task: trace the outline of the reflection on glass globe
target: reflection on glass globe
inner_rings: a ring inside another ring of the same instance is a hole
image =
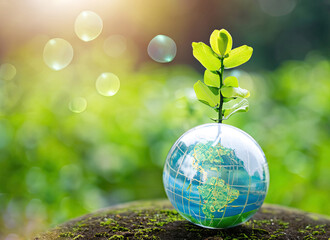
[[[163,175],[163,180],[166,193],[170,201],[177,211],[185,218],[195,224],[209,228],[226,228],[238,225],[246,221],[252,217],[262,205],[267,193],[269,182],[269,175],[267,162],[263,152],[260,147],[251,136],[239,129],[225,124],[214,123],[202,125],[192,129],[182,135],[175,143],[172,147],[166,159]]]
[[[72,60],[73,58],[73,49],[70,43],[67,41],[63,39],[59,38],[53,38],[55,39],[50,39],[46,44],[44,48],[43,54],[44,62],[52,69],[57,71],[62,69],[68,66]]]
[[[167,63],[172,61],[176,55],[177,48],[175,43],[174,40],[167,36],[163,35],[158,35],[152,39],[149,44],[147,50],[149,55],[154,61],[162,63]]]

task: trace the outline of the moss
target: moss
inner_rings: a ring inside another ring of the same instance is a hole
[[[107,226],[111,224],[117,224],[117,221],[113,219],[109,218],[105,218],[107,219],[105,221],[101,221],[100,224],[100,226]]]
[[[122,232],[129,231],[129,229],[128,228],[117,225],[117,226],[110,227],[112,228],[110,229],[114,232]]]
[[[153,224],[156,226],[160,226],[160,227],[165,225],[167,222],[157,222]],[[152,223],[151,225],[153,225]]]
[[[202,228],[198,228],[194,225],[190,223],[189,223],[185,225],[185,229],[188,231],[193,232],[197,232],[202,231]]]
[[[156,236],[150,236],[147,234],[145,233],[155,233],[160,231],[164,231],[163,229],[155,227],[151,228],[137,229],[134,230],[136,231],[134,235],[135,238],[138,239],[160,239]]]
[[[161,208],[157,207],[136,207],[135,205],[128,208],[109,210],[89,215],[79,221],[74,221],[70,222],[64,226],[66,230],[59,228],[56,229],[55,238],[39,238],[39,240],[59,239],[58,237],[61,231],[61,239],[136,239],[154,240],[162,238],[167,239],[174,239],[174,237],[197,240],[202,239],[226,240],[233,239],[250,239],[254,240],[259,239],[279,239],[283,238],[294,239],[297,235],[302,239],[320,239],[329,232],[328,228],[325,224],[326,220],[313,221],[307,216],[303,214],[284,214],[286,210],[282,208],[278,211],[273,208],[265,210],[274,212],[274,215],[264,214],[262,210],[257,213],[252,221],[250,220],[238,227],[221,230],[212,230],[196,226],[185,220],[181,216],[177,211],[173,210],[167,205]],[[296,224],[295,218],[299,218],[300,221]]]
[[[319,220],[319,216],[312,214],[308,216],[314,220]]]
[[[267,230],[259,228],[253,228],[253,231],[257,231],[261,233],[268,234],[269,232]]]
[[[314,240],[318,239],[313,237],[313,236],[308,235],[303,238],[305,240]]]
[[[321,233],[318,231],[313,231],[312,234],[315,235],[319,235]]]
[[[284,228],[288,228],[289,224],[289,222],[285,222],[281,220],[277,220],[277,223]]]
[[[97,233],[96,232],[95,237],[109,237],[110,235],[110,234],[106,232],[100,232],[102,233]]]
[[[70,232],[64,232],[66,233],[61,233],[60,232],[59,237],[73,237],[76,235]]]
[[[77,224],[74,228],[73,226],[73,231],[74,233],[79,232],[89,231],[88,230],[87,224],[83,223],[79,223],[81,224]]]
[[[72,239],[75,240],[80,238],[83,239],[84,237],[84,236],[79,234],[79,235],[76,236]]]
[[[178,221],[182,221],[184,220],[179,214],[176,210],[166,209],[160,209],[158,210],[159,214],[155,215],[154,213],[153,215],[158,217],[151,218],[150,216],[148,219],[149,222],[146,224],[152,226],[156,226],[161,227],[168,223]],[[157,212],[156,209],[155,212]]]
[[[257,224],[258,226],[267,225],[271,225],[271,221],[269,220],[253,220],[253,223]]]
[[[122,235],[114,235],[110,237],[109,240],[119,240],[124,239],[124,236]]]
[[[263,209],[262,207],[261,211],[264,213],[274,214],[275,212],[273,210],[267,209]]]
[[[321,234],[326,233],[325,228],[326,225],[324,224],[322,225],[317,225],[316,224],[315,229],[317,229],[322,232],[323,233]]]

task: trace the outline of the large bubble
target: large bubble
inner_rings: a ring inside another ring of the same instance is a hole
[[[85,98],[81,97],[77,97],[75,98],[74,98],[70,101],[69,106],[70,111],[74,112],[75,113],[80,113],[86,110],[87,106],[87,102]]]
[[[16,70],[15,66],[12,66],[14,65],[7,63],[5,63],[0,66],[0,80],[10,80],[14,78],[16,74]]]
[[[111,96],[115,95],[118,91],[120,87],[120,81],[118,77],[115,74],[111,73],[102,73],[98,78],[96,81],[96,88],[99,93],[104,96]]]
[[[95,12],[89,11],[82,11],[77,17],[75,23],[75,32],[80,39],[87,42],[87,41],[91,41],[98,37],[102,31],[103,27],[103,22],[99,15],[98,16]]]
[[[153,38],[150,42],[148,46],[148,53],[149,55],[154,61],[162,63],[166,63],[170,62],[175,58],[177,49],[175,42],[169,37],[164,35],[157,35],[157,36]]]
[[[105,40],[104,45],[104,50],[107,55],[111,57],[118,57],[122,55],[125,51],[127,47],[126,38],[120,35],[112,35]]]
[[[72,60],[73,58],[73,49],[70,43],[67,41],[63,39],[59,38],[55,38],[50,40],[45,45],[43,54],[44,62],[52,69],[57,71],[62,69],[68,66]]]

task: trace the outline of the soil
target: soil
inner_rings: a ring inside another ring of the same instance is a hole
[[[109,239],[113,240],[118,239],[183,239],[204,240],[255,239],[329,239],[330,235],[330,217],[319,215],[276,205],[264,204],[260,210],[256,213],[252,219],[239,226],[227,229],[208,229],[197,226],[183,219],[173,208],[167,200],[153,201],[140,201],[116,206],[98,211],[67,222],[51,230],[36,237],[35,240],[56,240],[73,239],[80,240],[84,239],[93,240]]]

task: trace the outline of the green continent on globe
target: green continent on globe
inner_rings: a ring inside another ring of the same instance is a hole
[[[233,150],[224,147],[219,144],[214,147],[211,142],[206,144],[197,144],[194,148],[194,154],[193,167],[197,170],[202,174],[203,181],[203,185],[199,186],[198,189],[199,193],[203,200],[203,205],[202,210],[207,218],[214,218],[214,212],[223,212],[223,209],[230,203],[237,199],[239,195],[239,191],[236,189],[225,183],[223,179],[219,178],[220,174],[221,166],[224,162],[224,157],[231,160],[232,162],[237,164],[236,157]],[[212,176],[208,177],[208,174],[216,175],[216,177]]]
[[[216,177],[212,177],[206,181],[204,185],[198,187],[199,192],[204,201],[203,204],[202,210],[206,217],[210,218],[214,218],[214,211],[223,212],[223,208],[227,206],[227,205],[237,199],[239,195],[239,190],[232,188],[228,185],[221,179]]]

